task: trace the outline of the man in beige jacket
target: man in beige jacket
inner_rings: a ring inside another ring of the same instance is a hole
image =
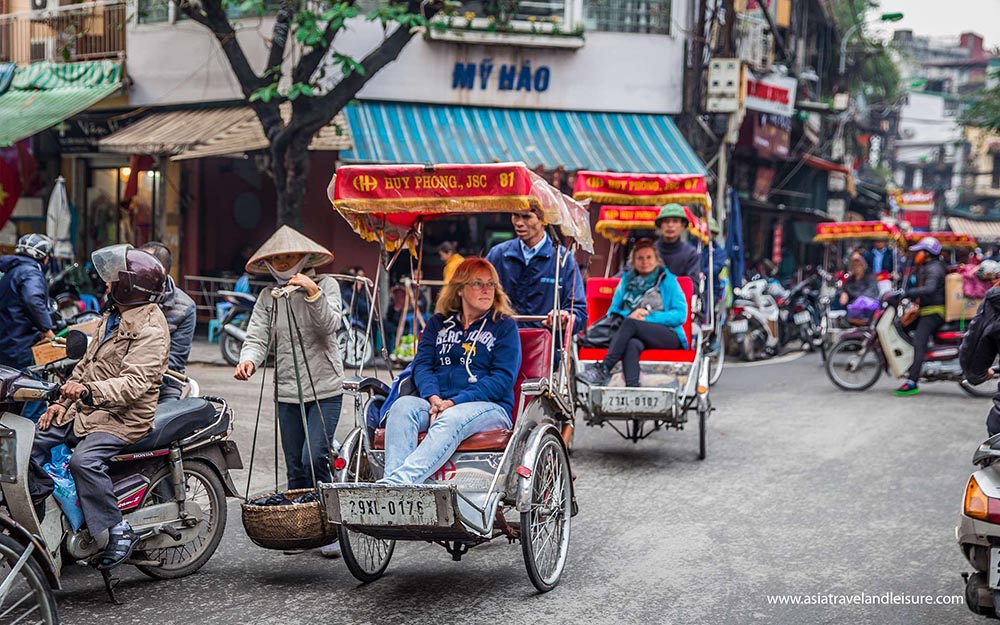
[[[99,569],[110,569],[124,562],[132,553],[137,537],[119,511],[107,463],[126,446],[138,442],[152,428],[161,379],[166,369],[169,350],[169,328],[157,303],[162,295],[165,275],[162,265],[151,255],[126,245],[116,245],[96,251],[92,256],[96,270],[109,285],[109,297],[114,305],[105,315],[85,354],[62,389],[62,399],[51,406],[40,419],[31,455],[31,477],[29,486],[34,502],[39,503],[52,493],[54,484],[42,468],[50,458],[52,448],[64,442],[75,448],[70,461],[70,470],[76,484],[84,517],[91,535],[96,537],[109,529],[108,545],[98,564]]]

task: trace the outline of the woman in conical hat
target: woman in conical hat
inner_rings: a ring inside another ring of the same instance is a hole
[[[267,358],[269,337],[273,323],[276,346],[275,373],[277,377],[278,419],[285,459],[289,489],[312,488],[315,481],[331,481],[328,454],[341,410],[343,367],[337,337],[341,323],[342,305],[339,283],[330,276],[316,274],[314,268],[330,263],[335,257],[328,249],[285,224],[279,228],[253,255],[245,266],[247,273],[272,276],[282,289],[265,289],[259,296],[253,310],[234,377],[239,380],[248,380]],[[309,450],[300,412],[300,388],[307,415]]]

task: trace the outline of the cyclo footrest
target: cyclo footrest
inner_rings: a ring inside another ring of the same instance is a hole
[[[330,521],[357,528],[460,528],[456,487],[452,485],[419,484],[415,485],[393,485],[373,483],[345,483],[320,484],[320,492]]]

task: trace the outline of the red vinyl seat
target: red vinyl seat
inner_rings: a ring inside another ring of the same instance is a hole
[[[512,417],[512,424],[516,422],[521,393],[521,385],[525,380],[548,377],[553,336],[551,331],[543,328],[521,328],[519,332],[521,347],[521,365],[514,382],[514,413]],[[457,448],[457,452],[502,452],[506,447],[513,429],[502,429],[480,432],[472,435],[463,441]],[[384,449],[385,428],[380,428],[375,431],[373,442],[374,449]],[[418,443],[424,439],[426,433],[419,433]]]
[[[588,319],[592,324],[608,313],[615,290],[620,282],[620,278],[591,278],[587,284],[587,299]],[[643,350],[640,356],[640,362],[695,362],[696,349],[680,350],[655,350]],[[676,277],[688,303],[688,313],[683,328],[689,347],[694,345],[692,336],[693,316],[691,301],[694,293],[692,280],[688,276]],[[607,354],[607,349],[581,347],[578,352],[580,361],[601,361]]]

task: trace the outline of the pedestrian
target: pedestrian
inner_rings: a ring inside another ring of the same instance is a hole
[[[170,348],[168,368],[174,372],[182,374],[186,372],[186,365],[190,355],[197,321],[197,310],[194,300],[177,286],[169,274],[172,267],[172,253],[163,243],[156,241],[144,243],[139,249],[155,257],[163,266],[166,275],[164,295],[160,305],[166,319],[170,335]],[[179,399],[183,391],[183,384],[166,375],[160,388],[159,402]]]
[[[444,264],[443,273],[443,281],[446,283],[450,282],[458,266],[466,259],[456,252],[456,243],[447,241],[438,245],[437,252],[439,257]]]
[[[40,234],[28,234],[20,238],[13,254],[0,257],[0,272],[3,276],[0,280],[0,336],[4,337],[0,344],[0,364],[22,370],[34,364],[31,347],[41,340],[54,338],[53,323],[48,305],[48,286],[44,272],[52,251],[52,239]],[[22,410],[22,415],[36,421],[46,408],[43,402],[29,402]]]
[[[873,248],[864,253],[864,259],[872,273],[877,276],[884,272],[890,275],[895,274],[895,260],[893,251],[888,248],[885,240],[876,240],[873,244]]]
[[[337,337],[341,325],[342,307],[340,287],[336,280],[326,275],[317,275],[314,269],[332,262],[334,256],[329,250],[285,224],[252,255],[246,266],[246,272],[257,275],[271,275],[277,284],[277,289],[263,289],[254,306],[234,377],[242,381],[248,380],[267,359],[270,347],[276,353],[275,366],[278,422],[289,490],[316,488],[318,483],[331,481],[329,454],[340,415],[342,403],[343,365]],[[339,545],[325,547],[322,554],[334,557],[339,554]]]

